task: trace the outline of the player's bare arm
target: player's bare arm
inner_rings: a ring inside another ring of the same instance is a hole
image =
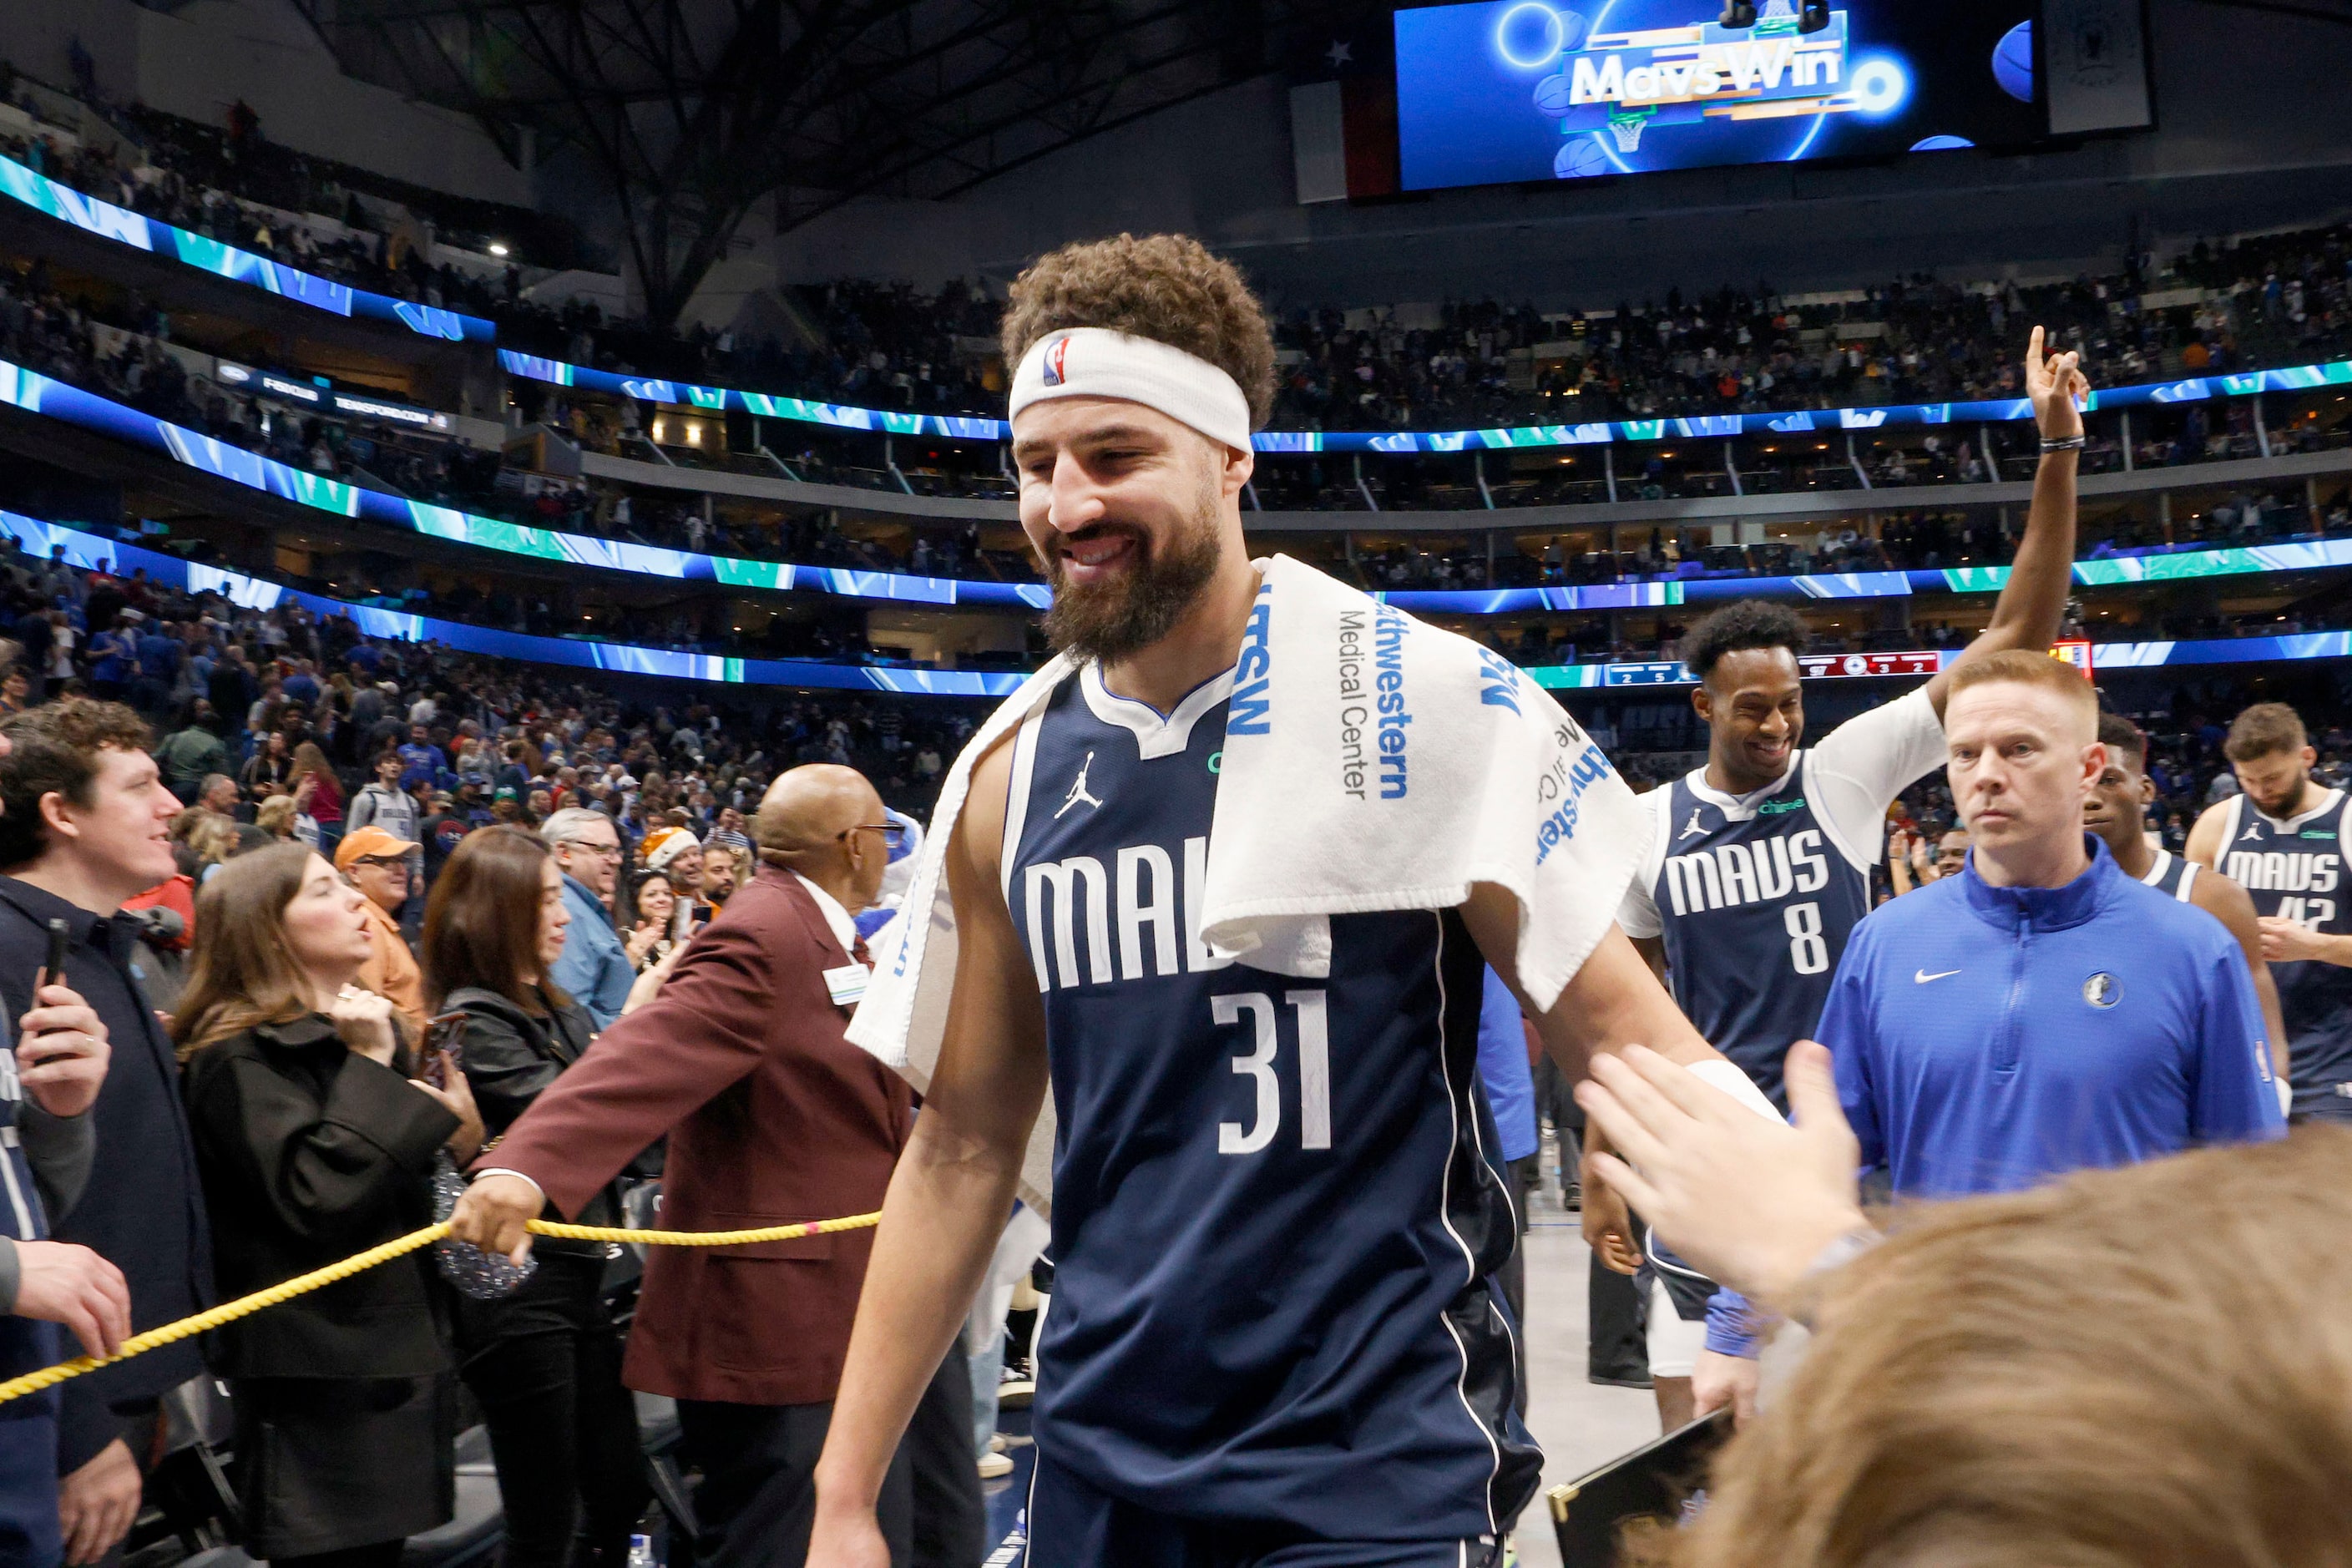
[[[1622,1051],[1627,1045],[1646,1045],[1678,1063],[1720,1058],[1675,1005],[1662,982],[1663,945],[1654,938],[1637,943],[1614,924],[1549,1010],[1538,1011],[1528,1002],[1515,972],[1517,909],[1512,895],[1498,887],[1481,885],[1463,908],[1464,920],[1480,948],[1533,1020],[1547,1049],[1572,1080],[1583,1079],[1592,1054]],[[1588,1184],[1581,1220],[1586,1237],[1611,1268],[1630,1275],[1639,1264],[1640,1254],[1625,1208],[1611,1190]],[[1589,1141],[1583,1152],[1588,1162],[1597,1149]]]
[[[1986,629],[1969,643],[1954,668],[1997,652],[2016,648],[2047,649],[2057,637],[2071,587],[2075,540],[2078,449],[2043,454],[2038,466],[2026,526],[2011,571]],[[2076,439],[2084,435],[2080,404],[2091,389],[2074,350],[2045,357],[2043,328],[2034,327],[2024,361],[2025,382],[2042,440]],[[1932,678],[1926,689],[1939,718],[1948,689],[1948,669]]]
[[[1631,937],[1636,951],[1663,987],[1665,984],[1667,968],[1664,944],[1662,937]]]
[[[1583,1078],[1590,1055],[1640,1043],[1681,1064],[1721,1059],[1675,1003],[1643,953],[1614,922],[1549,1009],[1538,1011],[1528,1000],[1517,976],[1516,961],[1518,915],[1516,899],[1505,889],[1482,883],[1461,908],[1465,922],[1484,954],[1534,1021],[1548,1050],[1573,1080]]]
[[[2227,799],[2206,807],[2192,827],[2184,847],[2185,858],[2209,870],[2218,871],[2222,836],[2231,803]]]
[[[819,1510],[808,1562],[814,1568],[885,1568],[889,1559],[873,1513],[883,1479],[912,1412],[963,1321],[1011,1208],[1024,1153],[1048,1086],[1044,1017],[1029,964],[1002,895],[999,869],[1013,749],[1006,743],[980,761],[944,860],[959,936],[952,1005],[935,1074],[887,1192],[824,1455],[816,1472]]]
[[[1635,1273],[1643,1260],[1627,1204],[1616,1189],[1592,1175],[1594,1157],[1612,1152],[1603,1130],[1589,1121],[1583,1132],[1580,1154],[1581,1201],[1580,1222],[1582,1237],[1607,1267],[1625,1276]],[[1638,937],[1628,939],[1662,988],[1666,984],[1666,961],[1663,938]]]
[[[2352,968],[2352,936],[2315,931],[2302,922],[2281,915],[2258,918],[2262,951],[2267,961],[2280,963],[2314,962]]]
[[[2240,945],[2248,964],[2262,1013],[2275,1071],[2283,1079],[2287,1074],[2288,1039],[2275,983],[2265,960],[2260,925],[2252,900],[2238,883],[2220,872],[2208,869],[2198,874],[2190,888],[2190,901],[2221,921]]]

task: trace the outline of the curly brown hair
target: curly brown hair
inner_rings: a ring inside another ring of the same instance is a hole
[[[1114,238],[1067,245],[1035,260],[1013,284],[1000,333],[1006,365],[1016,365],[1036,340],[1060,329],[1101,327],[1165,342],[1215,365],[1233,377],[1248,401],[1253,426],[1262,426],[1269,414],[1274,390],[1274,353],[1270,330],[1263,307],[1235,268],[1188,236],[1159,235],[1139,238],[1124,232]]]

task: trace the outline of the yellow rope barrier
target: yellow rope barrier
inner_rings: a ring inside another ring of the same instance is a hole
[[[97,1369],[211,1330],[347,1278],[432,1244],[448,1235],[451,1226],[445,1221],[403,1236],[331,1265],[125,1340],[118,1354],[107,1357],[81,1356],[0,1383],[0,1405]],[[881,1216],[874,1214],[755,1229],[702,1233],[582,1226],[535,1220],[527,1225],[531,1233],[569,1239],[668,1246],[724,1247],[793,1239],[872,1227]]]

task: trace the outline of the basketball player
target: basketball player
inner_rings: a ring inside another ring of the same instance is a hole
[[[2189,837],[2187,858],[2203,867],[2220,869],[2244,889],[2253,904],[2284,1022],[2294,1116],[2352,1121],[2352,885],[2348,885],[2345,791],[2320,788],[2309,776],[2316,757],[2299,716],[2286,704],[2269,702],[2248,707],[2232,723],[2223,748],[2243,793],[2206,808]]]
[[[1806,751],[1800,655],[1808,642],[1804,622],[1790,608],[1748,600],[1704,617],[1683,638],[1683,661],[1699,683],[1691,700],[1710,731],[1706,765],[1649,795],[1660,816],[1648,866],[1629,892],[1619,922],[1663,976],[1694,1025],[1784,1110],[1780,1065],[1791,1043],[1813,1034],[1851,931],[1869,910],[1868,875],[1881,850],[1886,810],[1902,789],[1945,763],[1941,716],[1951,671],[1844,724]],[[2043,447],[2024,535],[1988,626],[1953,668],[2011,648],[2047,649],[2057,634],[2067,598],[2074,540],[2076,466],[2084,438],[2078,400],[2088,389],[2073,352],[2045,358],[2042,328],[2032,331],[2023,369]],[[1712,1284],[1668,1257],[1651,1257],[1644,1279],[1654,1385],[1666,1430],[1753,1389],[1754,1368],[1738,1338],[1706,1323]],[[1599,1255],[1624,1273],[1642,1264],[1621,1199],[1588,1179],[1582,1229]]]
[[[2145,824],[2145,807],[2155,799],[2155,785],[2146,773],[2147,738],[2138,727],[2118,714],[2102,712],[2097,734],[2108,759],[2084,800],[2084,826],[2106,844],[2121,872],[2215,916],[2238,942],[2252,974],[2279,1082],[2285,1082],[2287,1049],[2277,990],[2269,972],[2253,904],[2245,890],[2229,878],[2150,843]]]
[[[1015,283],[1004,324],[1022,522],[1055,589],[1048,631],[1086,661],[1008,741],[981,757],[944,849],[955,936],[952,1006],[917,1129],[890,1188],[817,1481],[816,1568],[886,1568],[872,1505],[902,1427],[967,1309],[1007,1210],[1049,1079],[1058,1117],[1051,1219],[1055,1289],[1039,1347],[1027,1568],[1457,1568],[1501,1563],[1504,1531],[1535,1489],[1541,1457],[1512,1410],[1517,1348],[1491,1276],[1513,1247],[1513,1217],[1475,1069],[1483,963],[1514,984],[1517,907],[1489,886],[1453,910],[1332,916],[1328,980],[1318,987],[1201,953],[1180,966],[1170,901],[1140,902],[1207,844],[1234,672],[1256,589],[1238,504],[1254,463],[1246,432],[1269,402],[1272,347],[1263,312],[1234,270],[1188,238],[1125,237],[1050,254]],[[1684,1061],[1715,1058],[1614,927],[1537,1026],[1557,1057],[1651,1041]],[[1076,864],[1124,887],[1116,918],[1072,921],[1066,889]],[[1024,945],[1054,874],[1065,966],[1058,983]],[[1310,1016],[1330,1044],[1328,1075],[1289,1081]],[[1082,353],[1108,355],[1121,392],[1087,395],[1073,367]],[[1096,945],[1125,935],[1117,971]]]

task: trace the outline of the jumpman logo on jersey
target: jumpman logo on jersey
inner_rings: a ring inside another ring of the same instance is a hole
[[[1676,843],[1683,837],[1706,837],[1706,831],[1700,824],[1701,807],[1695,805],[1690,821],[1677,837]]]
[[[2241,837],[2241,842],[2259,838],[2261,835],[2261,826],[2259,822],[2250,822],[2245,831]]]
[[[1055,821],[1078,804],[1083,803],[1097,808],[1104,804],[1087,790],[1087,776],[1095,753],[1090,750],[1081,766],[1066,800],[1055,816]]]

